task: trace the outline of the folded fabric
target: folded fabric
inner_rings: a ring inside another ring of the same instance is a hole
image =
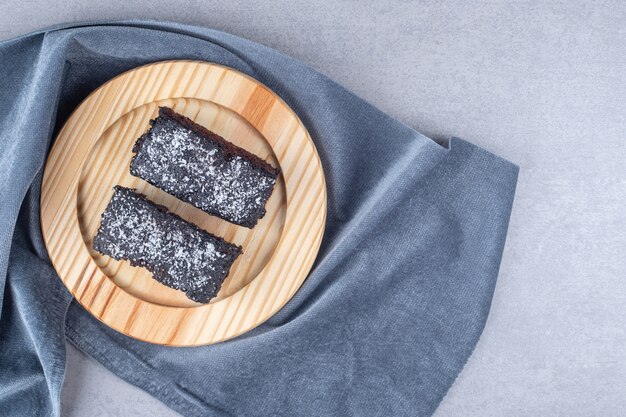
[[[517,176],[516,166],[461,139],[452,138],[445,147],[397,122],[307,66],[266,47],[219,31],[170,23],[129,21],[58,27],[0,43],[0,271],[0,416],[59,416],[66,338],[125,380],[140,387],[186,416],[426,416],[431,415],[468,359],[485,325],[498,272]],[[321,249],[310,275],[292,300],[265,324],[233,340],[210,346],[187,348],[164,347],[133,340],[105,326],[74,302],[51,266],[40,232],[39,203],[42,173],[48,148],[72,110],[93,90],[119,73],[146,63],[170,59],[206,60],[239,69],[272,88],[295,110],[309,130],[322,160],[328,187],[327,226]]]

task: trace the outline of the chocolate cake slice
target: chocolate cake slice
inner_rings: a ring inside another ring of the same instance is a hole
[[[189,203],[209,214],[252,229],[266,213],[265,206],[272,192],[278,176],[279,170],[258,157],[235,145],[200,125],[166,107],[161,107],[157,118],[152,120],[150,129],[138,139],[133,148],[134,155],[130,165],[130,173],[148,182],[185,202]]]
[[[241,247],[229,243],[201,229],[170,212],[164,207],[157,205],[132,189],[116,186],[114,190],[114,194],[103,214],[100,227],[93,241],[93,248],[100,253],[118,260],[128,260],[134,266],[145,267],[153,274],[153,278],[165,285],[185,292],[188,298],[196,302],[205,303],[217,295],[232,265],[242,251]]]

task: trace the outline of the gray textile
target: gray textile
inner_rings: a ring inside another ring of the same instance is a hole
[[[133,21],[121,23],[86,25],[37,33],[0,43],[0,195],[0,274],[3,299],[0,321],[0,414],[10,416],[59,415],[59,397],[65,362],[65,337],[125,380],[137,385],[182,414],[191,416],[262,415],[419,416],[432,413],[464,365],[482,331],[488,313],[503,248],[517,175],[516,166],[460,139],[452,138],[445,148],[392,119],[313,70],[270,49],[221,32],[175,24]],[[234,67],[262,81],[284,98],[306,124],[320,153],[328,184],[329,201],[326,234],[312,272],[294,298],[267,323],[234,340],[213,346],[194,348],[168,348],[136,341],[107,328],[74,303],[51,267],[41,237],[38,213],[42,169],[50,142],[76,105],[97,86],[119,73],[147,62],[179,58],[206,60]]]

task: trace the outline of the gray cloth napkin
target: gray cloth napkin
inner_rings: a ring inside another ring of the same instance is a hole
[[[123,379],[141,388],[186,416],[427,416],[432,414],[471,354],[487,318],[503,249],[518,171],[516,166],[456,137],[444,147],[384,114],[309,67],[264,46],[214,30],[171,23],[130,21],[58,27],[0,43],[0,301],[0,416],[59,416],[66,338]],[[94,89],[119,73],[146,63],[169,59],[207,60],[235,68],[267,84],[295,110],[309,130],[320,154],[328,184],[328,211],[326,231],[320,251],[310,275],[292,300],[264,325],[233,340],[211,346],[188,348],[163,347],[134,340],[105,327],[72,299],[52,268],[40,233],[39,200],[42,173],[49,145],[73,109]]]

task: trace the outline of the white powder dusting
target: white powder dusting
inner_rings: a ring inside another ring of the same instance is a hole
[[[196,301],[205,302],[217,293],[232,264],[240,252],[239,248],[221,240],[173,215],[160,210],[153,204],[128,189],[118,187],[103,215],[100,229],[94,241],[94,248],[100,252],[116,259],[127,259],[136,265],[144,266],[151,271],[156,279],[168,286],[186,291],[188,296]]]
[[[214,141],[203,136],[171,119],[158,117],[131,163],[131,173],[150,182],[169,193],[207,212],[218,216],[237,224],[254,224],[265,212],[265,206],[276,181],[276,176],[260,169],[245,158],[225,153]]]

